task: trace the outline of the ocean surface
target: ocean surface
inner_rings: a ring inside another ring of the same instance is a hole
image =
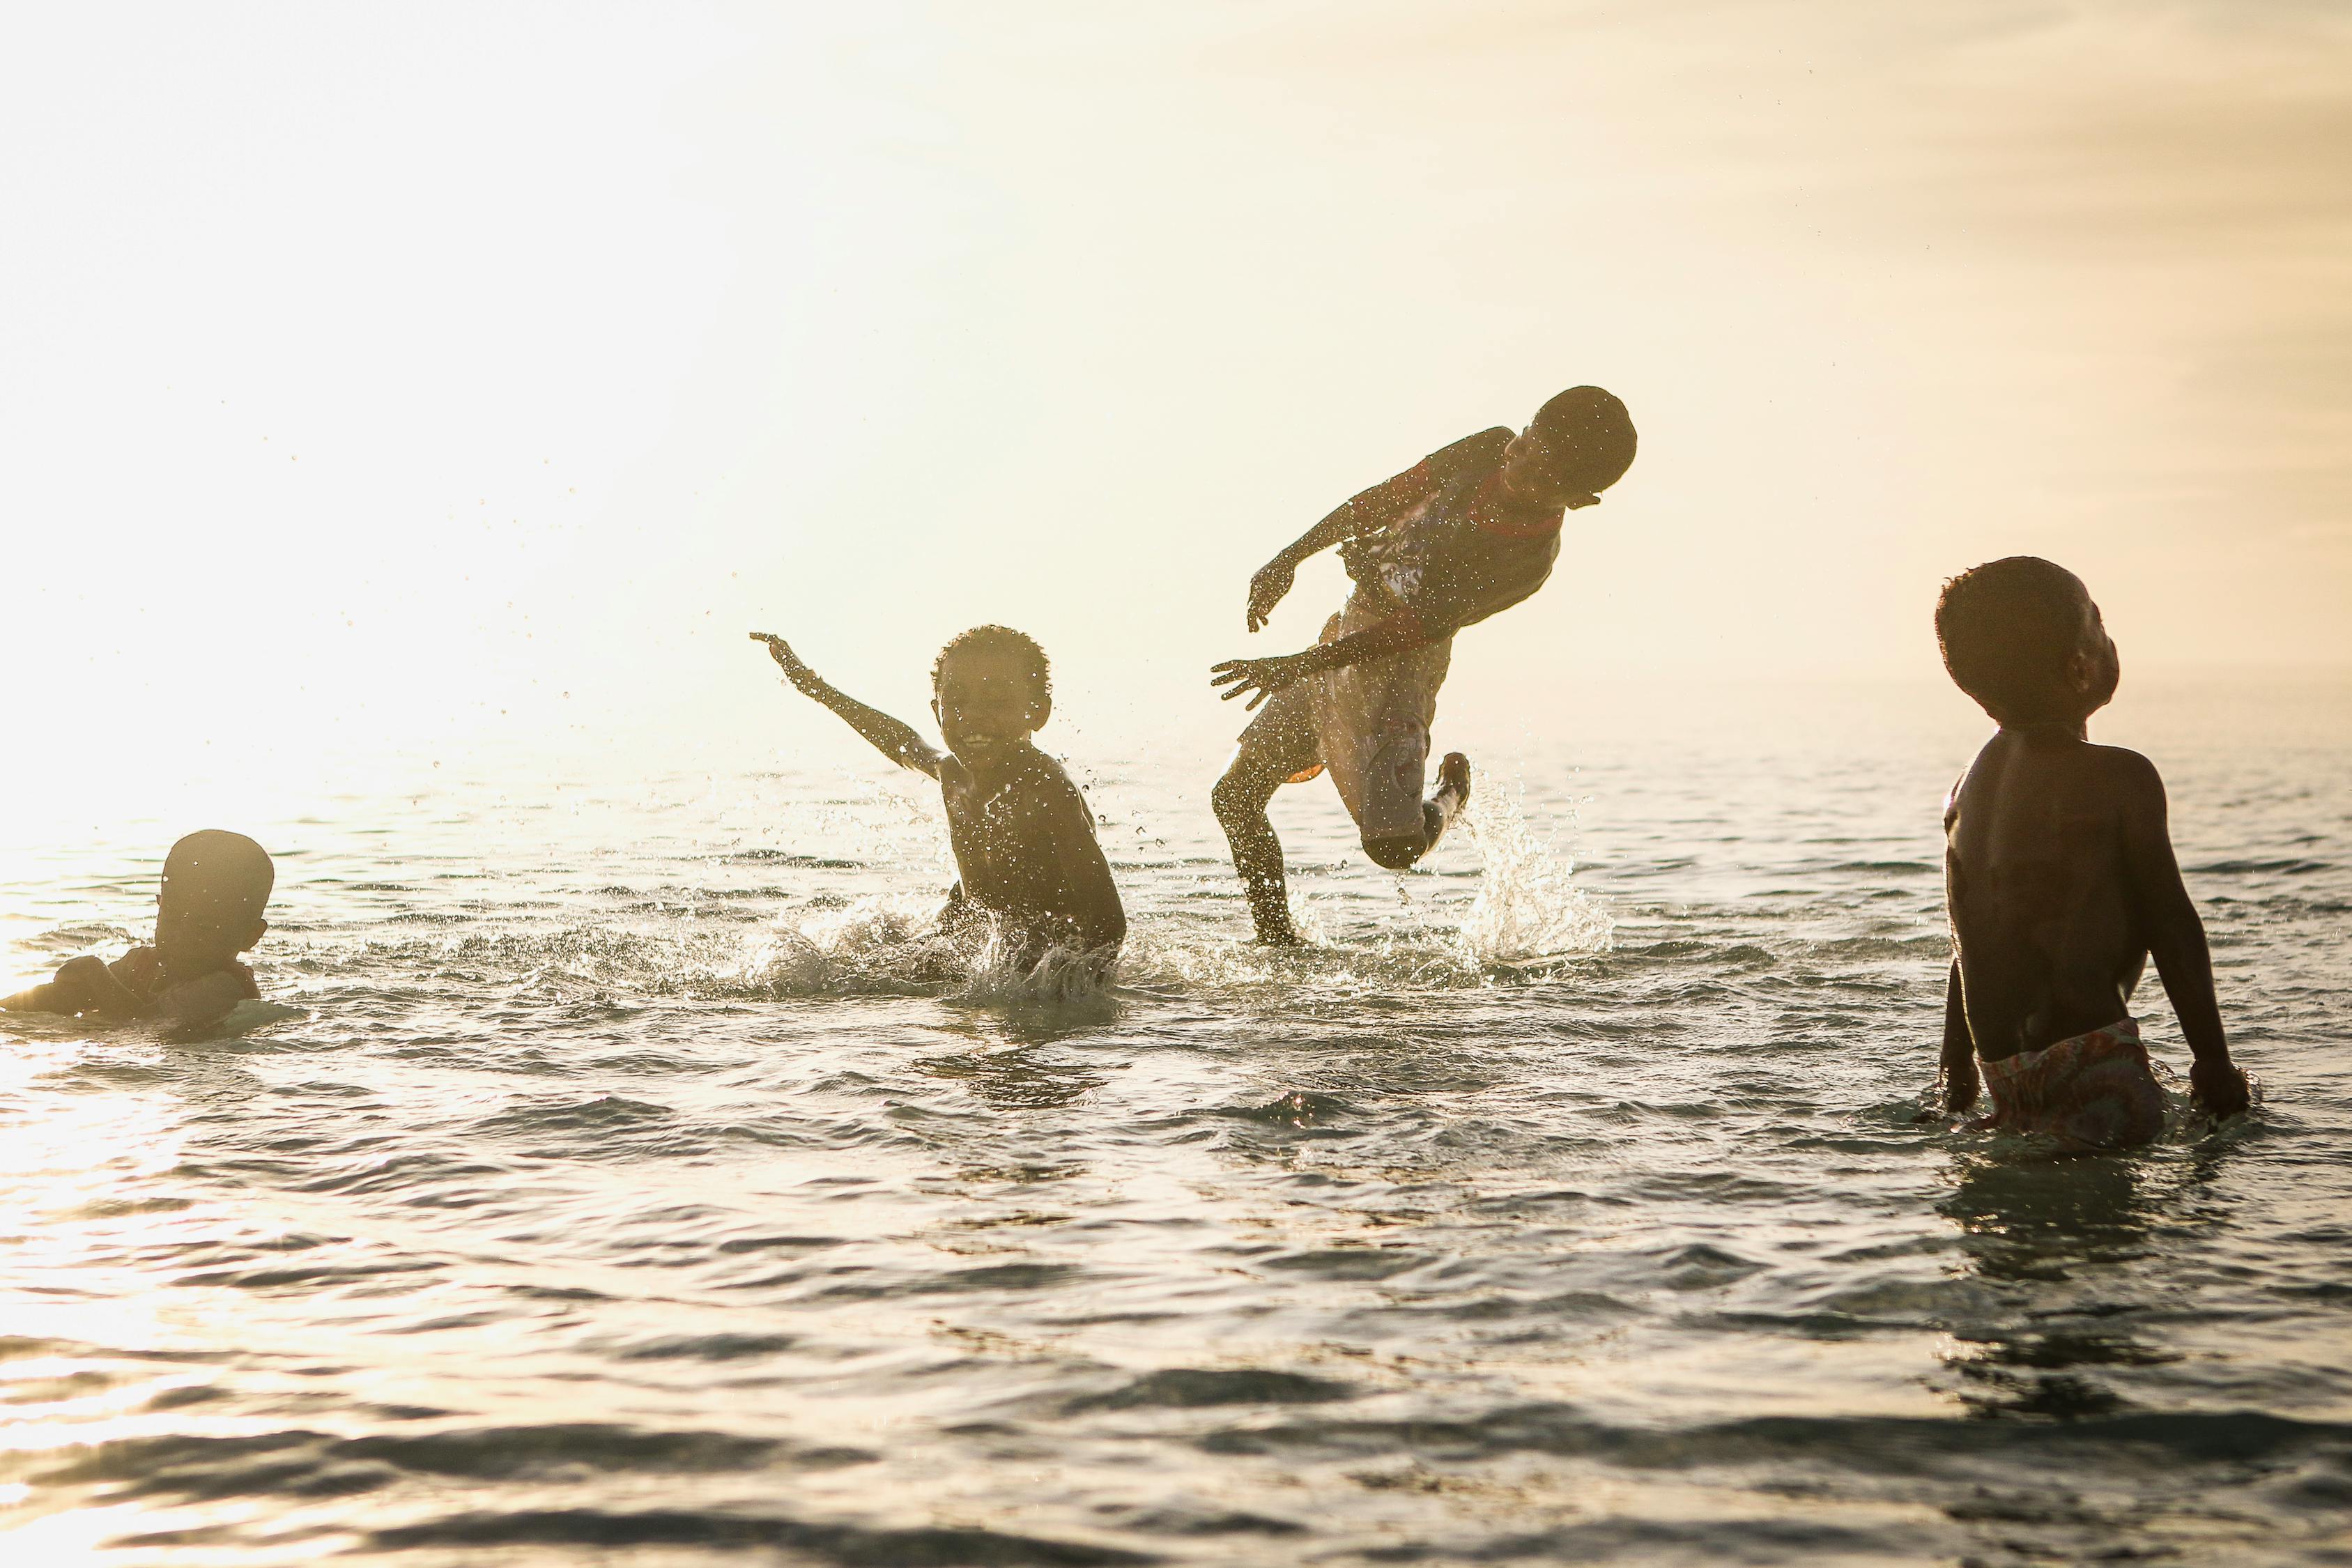
[[[266,994],[206,1039],[0,1016],[0,1561],[14,1563],[1402,1563],[2352,1564],[2352,689],[2135,684],[2094,734],[2148,751],[2170,784],[2177,844],[2213,941],[2225,1019],[2262,1102],[2218,1132],[2181,1107],[2158,1146],[2091,1160],[1917,1120],[1933,1081],[1944,967],[1937,805],[1986,729],[1943,694],[1755,692],[1449,732],[1481,770],[1467,828],[1402,878],[1366,863],[1322,781],[1277,800],[1309,951],[1257,952],[1205,801],[1214,753],[1046,731],[1089,793],[1135,925],[1115,986],[1029,982],[924,934],[950,873],[934,796],[839,732],[791,715],[725,754],[615,746],[539,758],[413,755],[207,821],[95,803],[0,824],[0,971],[16,979],[146,935],[163,849],[194,826],[243,827],[278,853],[279,892],[256,966]],[[2188,1058],[2152,978],[2140,1008],[2158,1057],[2185,1077]]]

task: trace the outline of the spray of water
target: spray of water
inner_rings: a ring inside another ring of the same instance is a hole
[[[1609,950],[1614,922],[1603,908],[1572,883],[1573,860],[1556,846],[1556,834],[1531,828],[1525,815],[1522,786],[1516,783],[1507,791],[1489,786],[1472,800],[1464,820],[1485,861],[1477,892],[1459,926],[1454,944],[1464,963],[1478,968],[1542,957],[1596,954]]]
[[[694,895],[602,922],[463,922],[456,931],[366,942],[360,952],[319,946],[286,955],[319,983],[393,959],[425,976],[474,981],[504,975],[520,991],[578,996],[683,995],[763,1000],[826,995],[924,995],[988,1006],[1097,1001],[1122,989],[1334,1001],[1417,987],[1460,989],[1607,951],[1612,924],[1607,912],[1573,883],[1573,866],[1553,833],[1529,825],[1519,789],[1496,784],[1483,790],[1460,824],[1484,864],[1466,897],[1460,878],[1401,876],[1387,910],[1365,897],[1370,873],[1352,868],[1330,887],[1300,889],[1292,902],[1304,948],[1269,951],[1240,940],[1240,899],[1200,900],[1200,889],[1239,889],[1222,865],[1169,900],[1130,893],[1131,934],[1115,968],[1097,954],[1029,952],[985,921],[944,923],[935,892],[838,892],[821,886],[772,918],[748,922]],[[843,816],[827,860],[734,845],[710,851],[713,865],[784,857],[798,879],[823,883],[836,874],[930,882],[944,854],[935,823],[890,798],[818,807]]]

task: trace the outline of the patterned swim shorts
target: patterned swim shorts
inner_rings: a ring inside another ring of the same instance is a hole
[[[1980,1064],[1993,1112],[1978,1124],[2015,1131],[2050,1134],[2074,1148],[2111,1151],[2147,1142],[2161,1132],[2168,1105],[2164,1090],[2156,1080],[2136,1021],[2129,1018],[2034,1051]]]

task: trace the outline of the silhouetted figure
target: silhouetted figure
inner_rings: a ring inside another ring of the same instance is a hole
[[[1578,386],[1551,398],[1522,434],[1497,426],[1458,441],[1337,509],[1255,574],[1249,587],[1247,629],[1256,632],[1291,587],[1298,563],[1336,543],[1354,586],[1342,611],[1328,622],[1315,648],[1297,654],[1216,664],[1212,682],[1265,708],[1248,726],[1212,798],[1245,888],[1259,941],[1294,944],[1281,847],[1265,809],[1281,784],[1308,781],[1328,768],[1373,861],[1394,870],[1410,867],[1436,844],[1470,795],[1470,763],[1459,752],[1443,758],[1438,793],[1422,799],[1437,693],[1447,673],[1453,634],[1529,596],[1545,583],[1558,556],[1565,510],[1589,506],[1629,468],[1637,437],[1622,402],[1598,387]]]
[[[2114,1149],[2147,1142],[2161,1131],[2166,1105],[2127,1004],[2151,952],[2195,1058],[2190,1084],[2198,1106],[2219,1119],[2246,1108],[2250,1092],[2224,1042],[2202,923],[2184,887],[2168,837],[2165,791],[2154,764],[2133,752],[2087,742],[2086,718],[2111,700],[2119,678],[2119,657],[2084,584],[2067,571],[2036,557],[2010,557],[1970,570],[1946,584],[1935,615],[1938,639],[1949,674],[2000,726],[1954,787],[1946,806],[1948,900],[1956,955],[1949,973],[1942,1062],[1948,1110],[1967,1110],[1977,1098],[1979,1058],[1993,1109],[1975,1125],[2053,1134],[2073,1149]]]
[[[1030,742],[1051,714],[1050,670],[1045,654],[1029,637],[1006,627],[983,625],[953,638],[935,660],[933,711],[948,750],[937,752],[908,726],[843,695],[811,670],[779,637],[756,632],[794,688],[830,709],[893,761],[940,781],[961,883],[950,894],[950,918],[965,904],[997,917],[1027,965],[1054,947],[1111,957],[1127,931],[1122,907],[1084,799],[1063,768]]]
[[[95,956],[77,957],[62,965],[51,982],[0,1000],[8,1010],[99,1015],[110,1019],[155,1018],[199,1027],[218,1021],[241,1001],[260,996],[251,971],[236,958],[257,944],[268,927],[263,914],[274,884],[274,863],[258,844],[242,834],[208,829],[184,837],[171,848],[162,873],[153,945],[135,946],[111,964]]]

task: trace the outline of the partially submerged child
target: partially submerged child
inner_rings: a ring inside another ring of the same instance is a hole
[[[996,916],[1025,968],[1055,948],[1110,958],[1126,934],[1126,918],[1084,798],[1060,765],[1031,742],[1051,714],[1050,672],[1045,654],[1030,637],[1008,627],[983,625],[950,641],[935,661],[933,709],[947,751],[935,751],[910,727],[845,696],[814,674],[778,636],[754,632],[796,689],[833,710],[892,761],[939,780],[961,882],[950,900]]]
[[[151,1018],[199,1026],[217,1022],[240,1002],[260,996],[251,971],[236,958],[255,946],[268,928],[263,913],[274,884],[274,864],[257,842],[241,834],[209,829],[186,836],[173,846],[163,868],[153,945],[137,946],[110,963],[92,955],[72,959],[59,968],[53,981],[0,1000],[0,1009],[95,1015],[112,1019]]]
[[[2166,1103],[2127,1004],[2151,953],[2195,1058],[2190,1079],[2195,1103],[2218,1119],[2245,1109],[2250,1091],[2223,1039],[2204,929],[2182,882],[2168,836],[2165,791],[2153,763],[2133,752],[2087,742],[2086,719],[2111,700],[2120,674],[2117,653],[2083,583],[2039,557],[2010,557],[1968,571],[1946,584],[1935,615],[1938,641],[1951,678],[2000,725],[1952,791],[1946,806],[1948,901],[1956,954],[1949,974],[1942,1060],[1948,1110],[1966,1111],[1976,1100],[1979,1060],[1992,1111],[1975,1125],[2053,1134],[2073,1150],[2116,1149],[2148,1142],[2162,1130]]]

